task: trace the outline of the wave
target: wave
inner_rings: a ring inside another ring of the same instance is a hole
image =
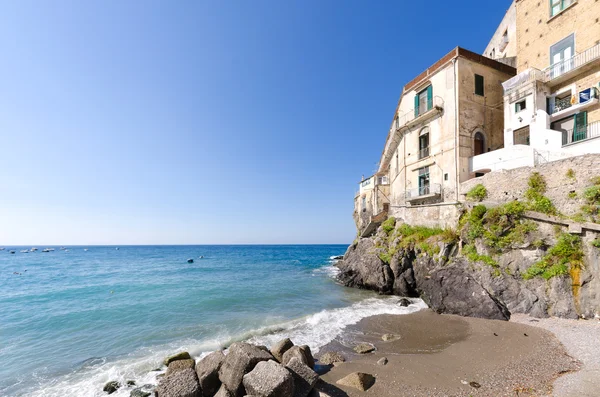
[[[366,317],[383,314],[410,314],[428,307],[421,299],[411,299],[411,303],[408,307],[399,306],[399,297],[370,297],[346,307],[325,310],[299,319],[280,323],[276,323],[235,335],[230,335],[225,332],[210,339],[201,341],[190,339],[157,347],[142,349],[124,358],[112,361],[96,358],[89,360],[71,373],[51,380],[40,377],[36,379],[30,389],[21,394],[33,397],[58,397],[67,396],[102,397],[106,395],[102,390],[104,384],[109,381],[116,380],[125,385],[128,380],[134,380],[138,386],[157,383],[157,375],[164,373],[164,367],[159,370],[165,357],[178,351],[187,351],[196,358],[200,358],[212,351],[223,348],[236,341],[247,341],[254,344],[270,346],[287,336],[297,345],[309,345],[314,353],[341,334],[346,327],[356,323]],[[134,387],[123,387],[111,395],[115,397],[127,397]]]

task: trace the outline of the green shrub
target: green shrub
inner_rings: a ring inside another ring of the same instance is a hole
[[[542,259],[531,266],[527,271],[522,274],[523,278],[527,280],[539,276],[549,279],[558,275],[568,274],[570,268],[581,268],[583,264],[583,253],[581,239],[580,237],[566,233],[562,233],[558,238],[557,243],[549,249]]]
[[[472,188],[466,195],[466,198],[471,201],[481,202],[483,200],[487,197],[487,190],[484,185],[480,184],[478,184]]]
[[[577,197],[577,193],[574,191],[572,191],[568,193],[568,198],[571,199],[576,199]]]
[[[390,217],[384,221],[381,226],[385,233],[389,236],[390,232],[394,230],[396,221],[394,217]]]
[[[476,247],[472,244],[468,244],[463,246],[462,253],[469,261],[474,262],[482,262],[487,265],[494,267],[499,267],[498,263],[491,257],[487,255],[483,255],[478,253]]]
[[[527,209],[538,212],[550,215],[558,215],[558,211],[550,199],[543,195],[546,191],[546,183],[544,178],[538,173],[534,172],[529,179],[528,182],[529,189],[525,193],[525,197],[527,200]]]
[[[600,250],[600,238],[596,238],[595,240],[591,242],[591,245],[595,247],[595,248],[599,248]]]
[[[566,177],[571,179],[575,179],[575,171],[572,169],[568,169],[566,173]]]
[[[545,193],[546,191],[547,186],[545,180],[542,175],[537,172],[533,172],[528,181],[528,186],[533,190],[541,194]]]

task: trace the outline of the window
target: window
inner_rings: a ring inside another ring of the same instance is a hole
[[[415,103],[414,115],[417,117],[422,114],[426,112],[432,108],[432,86],[430,85],[425,89],[416,94],[414,99]]]
[[[521,111],[526,109],[526,100],[521,100],[523,101],[516,102],[515,105],[515,113],[517,113]]]
[[[550,62],[551,66],[550,71],[550,79],[555,78],[569,71],[573,68],[573,60],[575,45],[575,37],[573,33],[571,35],[558,42],[550,47]]]
[[[484,96],[484,77],[479,75],[475,74],[475,94],[480,96]]]
[[[362,199],[362,203],[361,207],[363,211],[366,211],[366,196],[363,196]]]
[[[509,42],[508,33],[508,28],[503,34],[501,40],[499,48],[499,51],[504,51],[504,50],[507,46]]]
[[[428,128],[424,128],[420,133],[419,138],[419,159],[421,159],[429,156],[429,130]]]
[[[418,174],[419,196],[421,196],[426,195],[430,193],[430,183],[429,166],[425,167],[423,167],[418,170],[419,176]]]
[[[474,136],[474,156],[476,156],[484,153],[485,151],[485,140],[484,136],[481,132],[477,132]]]
[[[522,128],[518,129],[513,132],[513,144],[516,145],[529,145],[530,143],[530,130],[529,126],[527,126]]]
[[[553,16],[557,15],[559,13],[576,1],[577,0],[550,0],[550,15]]]

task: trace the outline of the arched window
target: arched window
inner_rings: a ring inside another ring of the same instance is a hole
[[[426,127],[420,131],[419,138],[419,159],[421,159],[429,156],[429,129]]]
[[[474,151],[474,155],[476,156],[484,153],[485,151],[485,140],[484,136],[481,132],[477,132],[474,136],[474,145],[473,143]]]

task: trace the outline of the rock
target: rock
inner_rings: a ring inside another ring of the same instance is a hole
[[[131,391],[130,396],[131,397],[150,397],[153,393],[155,388],[154,386],[149,384],[146,384],[142,386],[135,389]]]
[[[293,342],[288,338],[286,338],[278,342],[272,347],[270,351],[273,356],[278,362],[282,362],[283,356],[284,353],[292,347],[294,346]]]
[[[337,362],[345,362],[346,360],[343,355],[342,355],[338,352],[327,352],[320,356],[321,357],[317,360],[322,364],[327,365],[331,365]]]
[[[103,388],[103,391],[109,394],[111,394],[117,391],[121,386],[121,384],[117,381],[110,381],[106,383]]]
[[[243,385],[247,393],[262,397],[289,397],[293,395],[294,391],[294,379],[289,371],[284,367],[273,360],[258,362],[254,369],[243,377]]]
[[[369,353],[375,351],[375,347],[371,344],[367,343],[362,343],[354,347],[354,351],[359,354],[364,354]]]
[[[402,298],[401,300],[400,298],[399,304],[400,306],[405,307],[409,306],[411,304],[410,300],[406,299],[407,298]]]
[[[319,379],[319,375],[297,358],[297,357],[293,357],[288,363],[286,367],[292,375],[294,382],[294,397],[306,397]]]
[[[206,356],[197,363],[196,367],[196,371],[203,394],[205,397],[213,396],[218,391],[221,386],[221,382],[219,379],[219,370],[225,358],[223,351],[215,351]]]
[[[157,397],[200,397],[202,396],[200,387],[196,373],[192,368],[186,368],[164,377],[156,389]]]
[[[390,334],[385,334],[383,335],[382,336],[382,340],[385,341],[392,341],[401,339],[401,337],[400,335]]]
[[[126,383],[127,386],[135,386],[136,384],[137,383],[133,380],[127,380]]]
[[[340,260],[343,259],[343,255],[339,255],[341,256],[334,256],[330,259],[336,260]]]
[[[165,366],[168,366],[171,362],[179,360],[191,359],[191,357],[188,352],[181,352],[174,355],[165,358],[163,362]]]
[[[272,360],[273,358],[271,354],[253,345],[247,343],[237,342],[230,346],[228,353],[225,357],[219,370],[219,379],[234,396],[239,397],[244,395],[243,385],[242,384],[243,376],[253,370],[258,362]]]
[[[479,383],[472,381],[468,383],[470,384],[469,385],[474,388],[478,389],[482,386]]]
[[[351,246],[346,254],[344,259],[336,264],[340,271],[338,278],[340,282],[349,287],[353,287],[372,290],[376,291],[382,294],[391,294],[394,281],[394,276],[392,270],[379,257],[373,240],[369,238],[362,238],[355,246]]]
[[[223,385],[221,385],[221,386],[217,392],[214,396],[215,397],[235,397],[233,393],[232,393]]]
[[[389,360],[385,357],[383,357],[377,361],[377,364],[383,366],[387,365],[388,361]]]
[[[357,372],[354,372],[341,379],[336,382],[338,384],[355,388],[361,391],[365,391],[369,389],[375,382],[375,377],[369,374]]]
[[[165,375],[168,376],[176,372],[181,370],[190,368],[193,369],[195,368],[195,360],[193,359],[182,359],[184,360],[180,360],[172,361],[169,365]]]
[[[287,350],[284,354],[282,358],[282,364],[286,366],[293,357],[297,357],[302,362],[308,366],[313,370],[315,365],[314,359],[311,352],[309,347],[306,345],[301,346],[294,346]]]

